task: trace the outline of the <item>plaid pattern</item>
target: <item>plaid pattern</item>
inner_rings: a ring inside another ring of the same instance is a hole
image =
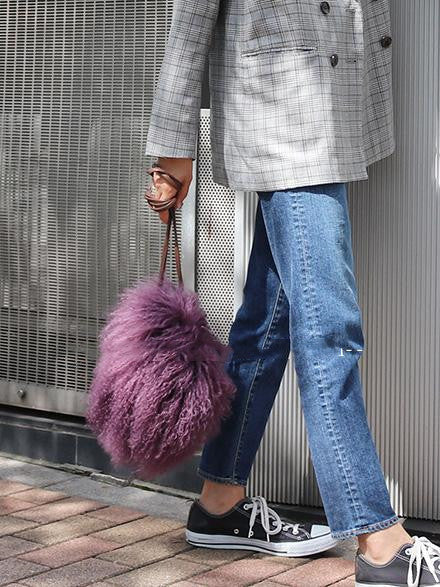
[[[209,59],[209,79],[211,99],[211,137],[213,181],[236,190],[268,191],[324,183],[368,179],[366,166],[391,154],[395,148],[392,95],[392,46],[383,46],[379,39],[384,35],[392,36],[389,0],[329,0],[329,12],[325,13],[326,3],[312,0],[175,0],[172,22],[153,102],[145,155],[195,158],[202,84],[205,60]]]

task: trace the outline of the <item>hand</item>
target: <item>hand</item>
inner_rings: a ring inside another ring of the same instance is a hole
[[[168,172],[175,177],[183,184],[177,195],[177,200],[175,205],[175,209],[180,209],[187,194],[192,180],[192,158],[186,158],[158,157],[157,161],[159,165],[164,171]],[[168,183],[164,175],[154,172],[153,175],[153,181],[156,188],[156,196],[160,199],[168,199],[176,195],[176,189]],[[168,210],[164,210],[158,213],[161,221],[167,224],[169,215]]]

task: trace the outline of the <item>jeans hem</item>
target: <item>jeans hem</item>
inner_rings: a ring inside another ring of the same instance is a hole
[[[401,520],[396,514],[390,518],[374,523],[370,524],[344,531],[331,531],[331,536],[334,538],[340,538],[342,539],[358,535],[364,533],[374,532],[383,529],[387,528],[395,524]]]
[[[198,476],[202,478],[221,483],[236,485],[247,486],[247,480],[242,480],[234,478],[228,477],[220,477],[206,472],[199,467],[196,470]]]

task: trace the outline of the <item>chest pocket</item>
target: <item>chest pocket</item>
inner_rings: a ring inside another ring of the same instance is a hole
[[[242,55],[253,54],[283,48],[306,50],[318,49],[319,39],[318,33],[320,13],[319,2],[307,0],[243,0],[244,15],[242,21],[243,25],[242,34]]]

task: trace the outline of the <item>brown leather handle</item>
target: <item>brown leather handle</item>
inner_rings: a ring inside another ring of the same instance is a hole
[[[172,206],[169,210],[169,215],[166,234],[163,246],[161,258],[159,278],[160,283],[162,283],[165,272],[170,239],[171,225],[173,225],[174,243],[174,248],[176,267],[179,284],[183,288],[183,278],[182,274],[180,252],[178,244],[178,239],[176,223],[175,212],[174,208]]]
[[[176,195],[166,200],[161,200],[155,197],[152,192],[147,190],[145,197],[148,203],[152,209],[159,212],[168,208],[168,220],[166,233],[162,249],[159,277],[159,283],[163,282],[168,254],[170,240],[171,226],[173,224],[174,248],[176,267],[178,276],[179,286],[183,287],[183,281],[180,252],[178,244],[178,239],[175,212],[175,203],[177,199],[177,193],[183,185],[179,180],[169,173],[156,164],[147,171],[152,176],[155,171],[167,176],[166,180],[177,190]]]
[[[145,194],[145,198],[150,206],[153,210],[159,212],[174,206],[177,200],[177,195],[183,184],[180,180],[168,172],[167,172],[157,164],[155,164],[150,168],[148,169],[148,173],[153,177],[154,172],[157,172],[165,177],[165,179],[172,187],[176,189],[176,192],[174,196],[165,200],[157,198],[150,188],[154,186],[154,182],[147,190]]]

